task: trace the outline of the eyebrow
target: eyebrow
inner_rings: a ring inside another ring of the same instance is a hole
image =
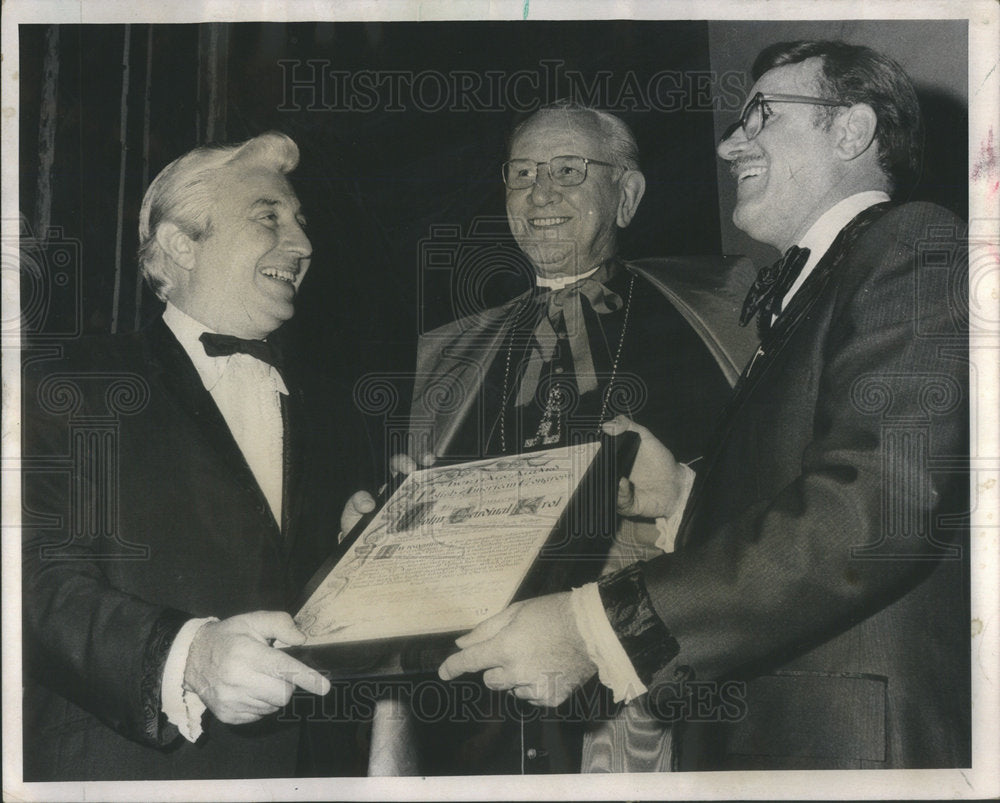
[[[257,199],[251,204],[250,208],[255,209],[259,207],[272,207],[284,205],[282,200],[261,197]]]
[[[287,205],[285,200],[263,197],[254,201],[250,207],[251,213],[261,207],[272,208]],[[297,206],[293,211],[295,218],[305,219],[301,206]]]

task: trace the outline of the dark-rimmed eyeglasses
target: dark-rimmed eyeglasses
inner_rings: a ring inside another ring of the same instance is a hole
[[[502,165],[503,181],[508,188],[514,190],[531,188],[536,182],[539,168],[547,166],[549,176],[555,185],[570,187],[582,184],[587,177],[589,163],[593,164],[612,167],[610,163],[573,155],[563,155],[552,158],[547,162],[538,162],[528,159],[512,159]]]
[[[843,101],[799,95],[779,94],[765,94],[758,91],[744,108],[740,118],[726,129],[719,142],[725,142],[735,133],[737,129],[742,128],[744,136],[747,141],[753,140],[761,131],[771,114],[768,104],[775,103],[795,103],[834,107],[846,107],[852,105]]]

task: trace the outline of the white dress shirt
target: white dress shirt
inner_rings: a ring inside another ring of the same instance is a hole
[[[577,627],[586,645],[589,657],[597,665],[599,680],[611,689],[616,702],[623,700],[627,703],[646,692],[646,688],[638,677],[608,620],[595,582],[572,591],[571,603]],[[865,191],[845,198],[826,211],[810,228],[797,244],[801,247],[810,249],[810,254],[799,276],[782,301],[783,310],[828,250],[842,229],[861,212],[870,207],[889,200],[889,196],[881,191]],[[655,544],[665,552],[671,551],[688,497],[693,486],[694,471],[687,467],[683,480],[686,487],[681,494],[677,507],[669,518],[657,520],[656,524],[660,534]]]
[[[283,427],[280,395],[288,393],[279,370],[249,355],[240,353],[217,357],[208,357],[200,340],[202,333],[213,331],[168,302],[162,318],[192,361],[203,383],[218,407],[269,505],[280,529],[282,517],[283,465]],[[183,687],[183,677],[191,644],[201,626],[217,618],[191,619],[181,627],[170,648],[161,682],[161,710],[189,741],[196,741],[201,733],[201,719],[206,707],[198,696]]]

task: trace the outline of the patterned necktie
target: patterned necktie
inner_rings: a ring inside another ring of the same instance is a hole
[[[558,339],[556,329],[561,319],[571,352],[578,389],[581,394],[598,389],[597,378],[589,338],[584,321],[581,297],[586,298],[591,308],[600,315],[619,310],[623,304],[622,298],[594,279],[588,278],[564,288],[552,291],[541,298],[547,301],[546,312],[542,314],[534,332],[535,343],[519,389],[516,405],[522,406],[532,401],[538,385],[544,363],[549,362],[554,356]]]
[[[205,332],[199,338],[203,345],[206,353],[210,357],[229,356],[238,353],[247,354],[281,371],[283,364],[282,356],[276,347],[267,341],[261,340],[244,339],[235,336]]]
[[[772,320],[780,314],[783,299],[797,278],[808,259],[810,250],[793,246],[788,249],[780,260],[760,270],[745,299],[739,322],[740,326],[746,326],[756,313],[758,317],[758,326],[762,339],[770,330]]]

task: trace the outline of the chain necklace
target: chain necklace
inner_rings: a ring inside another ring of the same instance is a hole
[[[532,448],[538,445],[553,445],[559,442],[561,436],[563,407],[565,400],[565,392],[558,382],[553,382],[549,388],[542,419],[539,424],[535,435],[526,439],[524,443],[524,448]],[[628,324],[636,274],[632,274],[630,280],[620,336],[613,361],[608,383],[603,395],[598,427],[605,421],[610,396],[617,373]],[[500,431],[501,452],[507,454],[505,419],[510,385],[509,381],[513,343],[515,332],[513,326],[508,337],[499,423]],[[524,306],[519,306],[514,312],[515,319]]]

